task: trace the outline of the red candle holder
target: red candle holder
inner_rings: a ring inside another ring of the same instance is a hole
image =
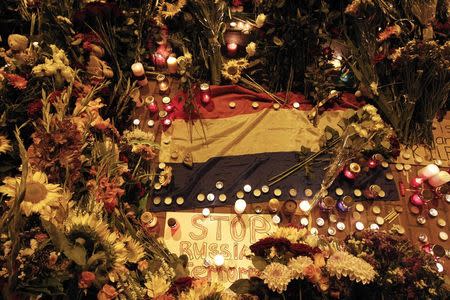
[[[235,43],[228,43],[227,46],[227,52],[229,56],[233,56],[236,55],[238,47],[239,46]]]
[[[165,118],[163,121],[163,125],[166,127],[168,127],[172,124],[172,120],[169,118]]]
[[[158,109],[157,105],[153,102],[151,103],[147,106],[147,108],[151,113],[155,113],[159,110]]]
[[[410,196],[410,202],[412,205],[420,207],[424,205],[425,203],[425,202],[421,195],[416,193],[415,193]]]
[[[165,106],[164,109],[167,113],[171,113],[174,109],[174,106],[169,104]]]
[[[350,165],[345,167],[343,171],[344,176],[347,178],[351,180],[354,180],[357,176],[361,170],[360,165],[356,163],[351,163]]]
[[[410,182],[410,186],[414,188],[419,188],[423,185],[424,181],[423,178],[419,177],[417,177],[413,178]]]
[[[204,104],[208,104],[211,100],[211,94],[210,87],[208,83],[202,83],[200,86],[200,98],[201,100]]]
[[[369,159],[367,163],[367,166],[371,169],[375,169],[378,165],[378,161],[374,159]]]

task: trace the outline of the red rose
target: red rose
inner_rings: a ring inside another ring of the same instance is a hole
[[[318,248],[317,247],[313,248],[308,245],[300,243],[290,244],[289,251],[291,252],[296,256],[311,256],[311,258],[314,254],[319,253],[322,251]]]
[[[78,285],[80,289],[85,289],[90,287],[96,278],[95,274],[89,271],[84,271],[81,273],[81,277],[79,281]]]
[[[115,298],[118,294],[113,286],[107,284],[106,283],[98,293],[97,296],[97,300],[110,300]]]
[[[192,277],[183,277],[176,279],[172,284],[170,288],[167,293],[169,294],[176,295],[177,295],[191,288],[192,287],[193,279]]]
[[[266,250],[272,248],[270,247],[274,247],[278,250],[289,249],[289,248],[291,244],[289,240],[285,238],[273,238],[269,237],[260,240],[254,244],[250,246],[250,250],[256,255],[260,256],[264,256]]]

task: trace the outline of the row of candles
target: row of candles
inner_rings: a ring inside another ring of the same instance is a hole
[[[437,191],[441,186],[450,182],[450,174],[446,171],[440,170],[438,166],[434,164],[430,164],[419,170],[417,174],[419,176],[414,178],[410,181],[410,185],[414,190],[413,194],[410,197],[410,202],[414,205],[419,207],[423,205],[434,197],[434,193],[428,193],[429,195],[426,193],[430,190],[424,189],[424,184],[427,183],[433,188]]]

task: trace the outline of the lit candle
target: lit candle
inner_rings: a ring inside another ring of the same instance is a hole
[[[302,201],[301,201],[299,206],[300,208],[300,210],[304,211],[302,212],[307,212],[310,208],[311,206],[309,202],[310,201],[304,200]]]
[[[169,56],[167,60],[168,73],[169,72],[171,74],[175,74],[177,71],[177,59],[175,57],[171,56]]]
[[[165,111],[169,113],[173,111],[174,109],[173,105],[169,104],[165,106],[164,109]]]
[[[378,165],[378,161],[373,159],[369,159],[367,163],[368,167],[371,169],[375,169]]]
[[[214,262],[215,266],[220,267],[222,267],[224,264],[224,256],[220,254],[219,254],[214,257]]]
[[[154,113],[158,111],[158,105],[157,107],[156,103],[153,102],[151,103],[147,106],[147,108],[151,113]]]
[[[202,210],[202,214],[204,217],[208,217],[210,215],[210,211],[209,208],[205,208]]]
[[[161,53],[155,53],[153,58],[154,62],[157,67],[161,68],[165,67],[166,61],[164,57]]]
[[[424,179],[427,179],[433,177],[433,176],[438,174],[440,170],[439,171],[439,167],[434,164],[430,164],[423,168],[418,171],[418,176]]]
[[[270,199],[268,204],[269,210],[270,212],[274,213],[278,211],[280,204],[278,199],[274,198]]]
[[[423,185],[424,180],[420,177],[417,177],[413,178],[410,182],[410,186],[414,188],[418,188]]]
[[[345,177],[352,180],[356,178],[358,174],[361,170],[360,165],[357,163],[352,163],[347,167],[345,167],[343,172]]]
[[[246,204],[245,200],[241,199],[237,199],[239,200],[236,200],[234,207],[234,209],[236,213],[237,214],[241,214],[245,211],[246,205]]]
[[[414,194],[410,196],[410,200],[411,204],[416,205],[414,206],[419,206],[419,207],[423,205],[424,204],[424,200],[422,198],[419,194]]]
[[[148,83],[147,79],[145,75],[145,71],[143,66],[142,63],[141,63],[137,62],[139,63],[134,63],[131,67],[133,74],[138,82],[139,87],[140,86],[144,86],[148,84]]]
[[[169,89],[169,82],[165,75],[161,74],[159,74],[156,78],[160,92],[167,93],[168,93]]]
[[[163,122],[164,126],[169,127],[171,124],[171,120],[168,118],[164,119]]]
[[[200,89],[201,101],[206,104],[210,102],[211,98],[211,96],[210,87],[208,83],[203,83],[200,85]]]
[[[440,171],[439,173],[430,178],[429,178],[428,182],[431,186],[436,187],[438,187],[447,183],[448,182],[450,182],[450,175],[448,172],[444,171]]]
[[[235,43],[228,43],[227,46],[227,52],[229,56],[234,56],[237,52],[238,45]]]

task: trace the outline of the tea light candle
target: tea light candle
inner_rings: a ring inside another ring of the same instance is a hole
[[[236,55],[238,47],[239,46],[235,43],[228,43],[227,46],[227,52],[229,56],[233,56]]]
[[[434,164],[430,164],[425,167],[419,170],[418,172],[418,176],[424,179],[427,179],[432,177],[438,174],[439,172],[440,171],[438,166]]]
[[[299,205],[300,209],[304,212],[307,212],[310,208],[311,206],[309,202],[310,201],[304,200],[302,201],[301,201]]]
[[[202,210],[202,214],[204,217],[208,217],[210,215],[210,211],[209,208],[205,208]]]
[[[177,63],[177,59],[175,57],[171,56],[170,55],[167,59],[167,63],[168,71],[170,74],[174,74],[177,73],[177,67],[178,67]]]
[[[169,82],[165,75],[161,74],[159,74],[156,78],[156,79],[158,83],[159,90],[162,92],[168,92],[169,88]]]
[[[447,183],[448,182],[450,182],[450,175],[448,172],[444,171],[440,171],[439,173],[430,178],[429,178],[428,182],[431,186],[436,187],[438,187]]]
[[[236,200],[234,207],[236,214],[241,214],[245,211],[246,205],[246,201],[242,199],[237,199],[239,200]]]
[[[219,254],[214,257],[214,262],[215,266],[220,267],[224,265],[224,256],[220,254]]]
[[[410,182],[410,186],[416,188],[418,188],[423,184],[424,180],[420,177],[417,177],[413,178]]]

